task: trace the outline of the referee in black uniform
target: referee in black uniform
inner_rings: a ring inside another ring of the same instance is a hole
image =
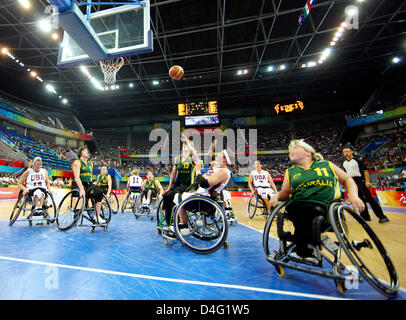
[[[370,186],[369,175],[368,171],[366,167],[362,162],[357,159],[353,158],[353,151],[350,147],[343,148],[343,153],[346,158],[343,164],[343,166],[347,174],[354,180],[357,185],[358,189],[358,194],[360,198],[366,205],[368,202],[371,206],[375,214],[379,219],[379,223],[389,222],[389,220],[384,214],[379,204],[375,201],[370,192],[369,188]],[[367,206],[367,204],[364,210],[360,214],[363,219],[367,221],[371,221]]]

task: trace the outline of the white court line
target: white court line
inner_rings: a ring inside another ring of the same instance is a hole
[[[332,300],[349,300],[349,299],[313,294],[285,291],[270,289],[237,285],[225,284],[179,279],[169,278],[122,272],[91,268],[74,266],[52,263],[30,260],[1,256],[0,255],[0,260],[5,260],[26,263],[49,266],[68,269],[84,271],[114,275],[158,281],[162,281],[186,284],[233,289],[252,291],[283,295],[317,299]]]

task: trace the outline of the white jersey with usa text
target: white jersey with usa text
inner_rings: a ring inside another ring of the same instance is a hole
[[[46,188],[46,184],[47,170],[46,170],[42,168],[37,172],[33,169],[29,167],[26,182],[26,187],[29,189],[33,189],[38,187],[45,188]]]
[[[263,170],[261,170],[261,172],[256,171],[258,170],[253,170],[252,172],[253,180],[253,184],[255,188],[262,187],[271,187],[270,180],[269,182],[268,176],[269,178],[269,174],[267,171]]]
[[[137,176],[130,176],[129,181],[129,186],[132,187],[140,187],[138,188],[142,187],[143,183],[143,179],[141,177]]]
[[[215,185],[208,188],[204,188],[200,187],[199,188],[196,192],[197,194],[204,195],[210,195],[210,192],[213,191],[220,193],[227,185],[231,177],[231,175],[230,170],[223,168],[213,168],[209,170],[204,175],[206,179],[215,173],[220,170],[226,170],[228,173],[228,178],[226,182]]]

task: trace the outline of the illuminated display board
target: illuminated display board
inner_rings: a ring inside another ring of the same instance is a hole
[[[297,109],[304,110],[304,103],[301,101],[296,101],[295,103],[291,104],[283,105],[277,104],[274,108],[277,114],[278,114],[281,112],[289,113],[292,112]]]
[[[217,101],[199,101],[197,102],[193,102],[182,104],[178,104],[178,115],[181,116],[187,116],[206,115],[217,114],[218,112]]]

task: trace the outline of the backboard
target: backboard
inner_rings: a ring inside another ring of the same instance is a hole
[[[90,15],[90,21],[87,21],[86,17],[77,7],[72,10],[75,14],[75,18],[80,17],[79,23],[74,20],[64,20],[63,14],[60,14],[60,21],[63,22],[64,34],[59,53],[58,62],[58,66],[65,66],[89,62],[110,59],[144,53],[153,52],[153,36],[150,26],[150,11],[149,0],[145,0],[146,6],[145,7],[134,5],[123,5],[116,7],[95,12]],[[75,32],[75,26],[73,24],[81,24],[82,32]],[[92,42],[96,45],[96,49],[91,47]]]

